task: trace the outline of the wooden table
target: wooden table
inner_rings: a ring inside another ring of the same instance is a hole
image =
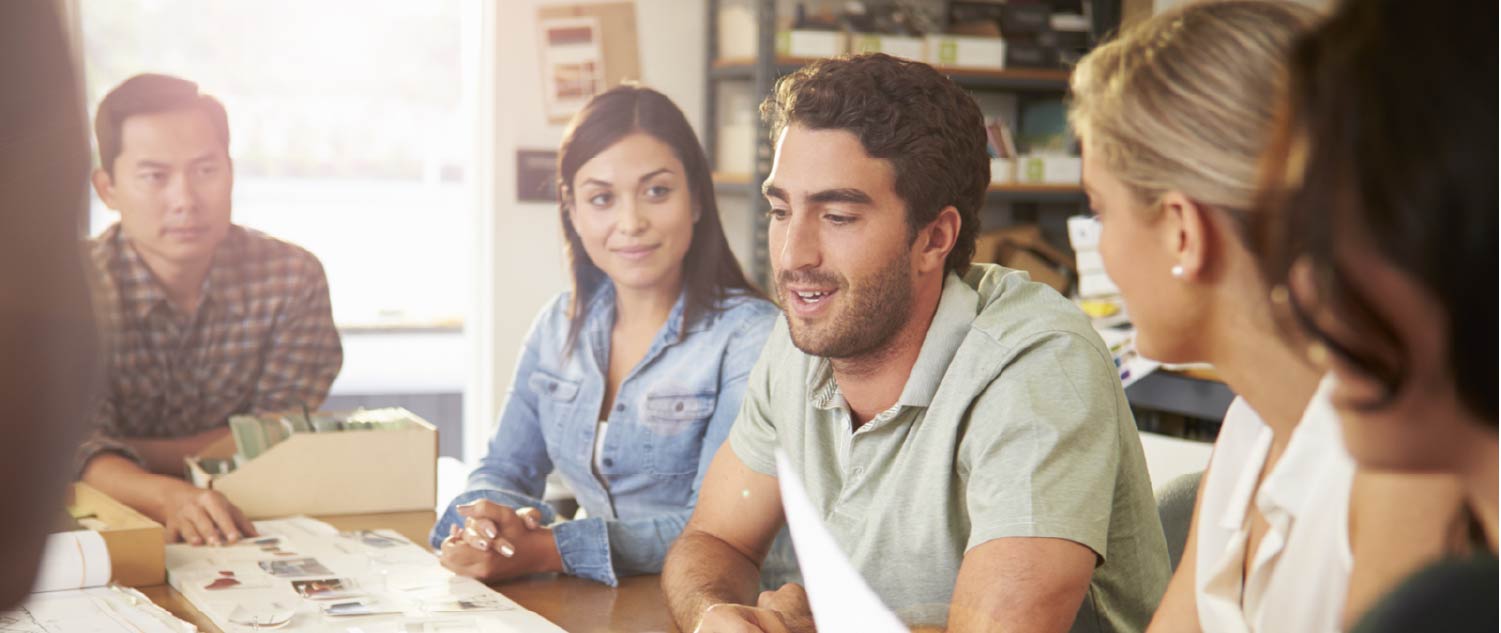
[[[658,575],[625,578],[616,588],[565,575],[543,575],[492,585],[498,591],[570,632],[675,632],[663,602]],[[420,544],[426,543],[428,531],[435,521],[434,512],[402,513],[316,517],[341,530],[370,529],[391,529]],[[176,591],[164,584],[140,589],[151,599],[178,617],[209,633],[221,633],[219,628]]]

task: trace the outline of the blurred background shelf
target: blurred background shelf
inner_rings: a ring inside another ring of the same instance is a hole
[[[1067,89],[1070,75],[1069,71],[1060,69],[1024,68],[989,70],[935,66],[938,70],[966,88],[998,90],[1060,92]],[[753,57],[715,59],[711,64],[710,77],[717,80],[751,80],[754,76],[757,62]],[[773,62],[776,76],[787,75],[819,58],[793,57],[777,56]]]
[[[988,189],[988,199],[993,202],[1079,203],[1085,200],[1084,189],[1078,185],[1006,183],[1007,184],[992,184]],[[751,174],[737,172],[714,172],[713,177],[718,193],[749,195],[759,195],[758,184],[754,185]]]

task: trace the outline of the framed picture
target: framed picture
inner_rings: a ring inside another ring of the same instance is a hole
[[[584,106],[591,97],[605,89],[605,61],[602,44],[602,34],[599,19],[589,16],[561,18],[540,18],[539,22],[544,80],[544,107],[549,120],[567,119]]]

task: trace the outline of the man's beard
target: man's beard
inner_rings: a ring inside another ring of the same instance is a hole
[[[805,324],[785,310],[792,342],[801,351],[810,355],[834,359],[847,359],[865,356],[887,344],[906,322],[911,312],[912,294],[909,261],[904,255],[892,258],[888,265],[873,274],[857,288],[836,274],[812,271],[798,273],[782,272],[777,276],[779,291],[791,283],[836,287],[840,290],[834,296],[840,303],[839,309],[826,315],[818,325]],[[785,299],[788,293],[781,291],[778,295]]]

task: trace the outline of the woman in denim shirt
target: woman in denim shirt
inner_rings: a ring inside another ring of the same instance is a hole
[[[705,154],[681,111],[664,95],[643,87],[621,86],[595,97],[574,119],[563,140],[558,161],[560,209],[573,285],[541,311],[528,334],[498,427],[484,459],[434,528],[430,538],[450,570],[492,582],[535,572],[562,572],[614,586],[619,576],[659,572],[667,549],[689,519],[703,474],[737,416],[747,377],[779,312],[744,276],[723,235]],[[574,492],[589,518],[562,522],[541,498],[546,477],[555,468]]]

